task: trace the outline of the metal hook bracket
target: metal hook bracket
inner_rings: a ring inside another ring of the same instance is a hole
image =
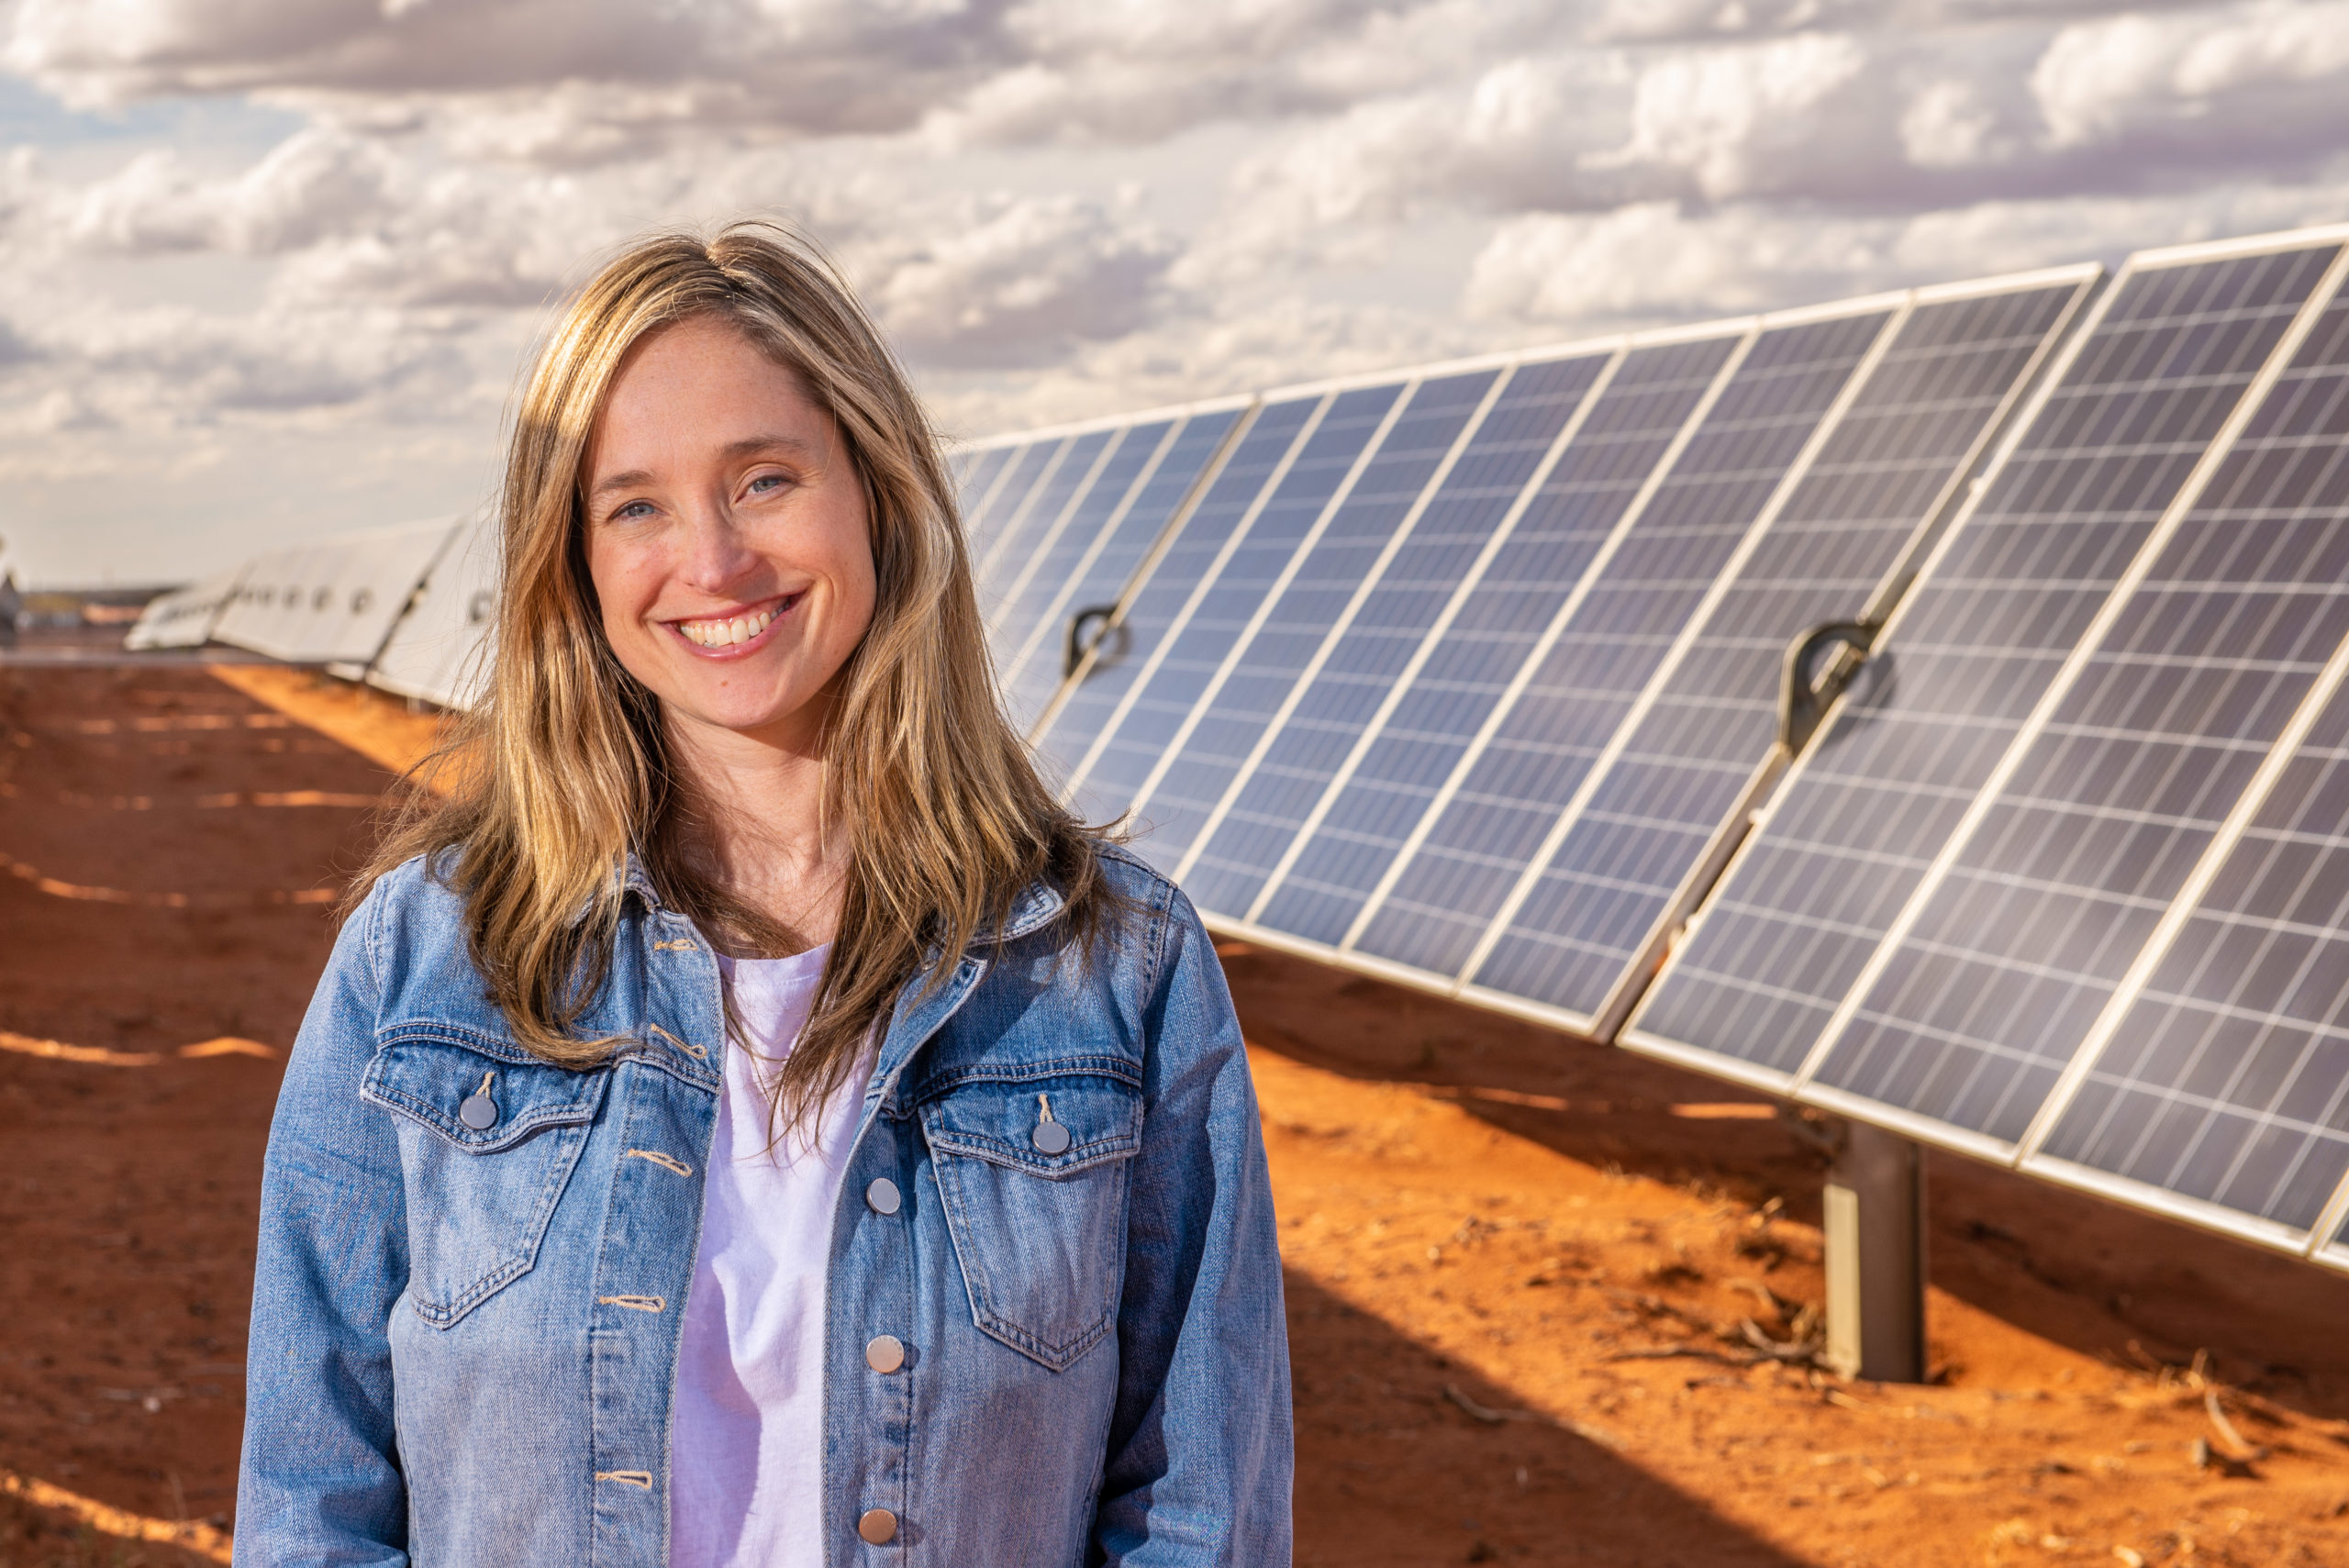
[[[1068,624],[1063,658],[1063,678],[1074,674],[1087,654],[1102,642],[1113,636],[1123,638],[1123,627],[1112,624],[1119,606],[1113,605],[1089,606],[1076,611]],[[1097,622],[1101,628],[1091,639],[1086,637],[1086,629]]]
[[[1868,621],[1834,621],[1813,626],[1790,642],[1783,661],[1780,699],[1779,741],[1790,754],[1798,754],[1815,732],[1826,710],[1869,654],[1880,627]],[[1840,652],[1820,667],[1820,655],[1832,648],[1849,650],[1849,658]]]

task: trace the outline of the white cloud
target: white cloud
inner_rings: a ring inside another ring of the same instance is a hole
[[[2176,148],[2210,159],[2277,150],[2337,149],[2349,130],[2349,3],[2284,4],[2269,2],[2167,17],[2129,15],[2075,24],[2055,36],[2030,79],[2054,145],[2068,148],[2112,147],[2130,143]]]
[[[496,415],[546,304],[632,232],[760,211],[800,221],[838,254],[952,426],[973,432],[1618,327],[1720,315],[2348,215],[2349,0],[0,0],[0,65],[78,105],[240,96],[303,125],[273,148],[134,134],[0,157],[0,470],[70,491],[142,442],[169,447],[190,506],[252,506],[238,473],[279,429],[350,461],[302,471],[360,506],[451,492],[494,442]]]
[[[882,320],[914,351],[945,363],[1036,364],[1059,360],[1078,341],[1121,337],[1146,325],[1173,246],[1163,237],[1114,210],[1075,197],[989,203],[934,243],[866,263],[868,300]]]

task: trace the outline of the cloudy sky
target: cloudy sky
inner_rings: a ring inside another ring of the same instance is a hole
[[[2087,258],[2115,260],[2134,247],[2349,218],[2349,0],[2108,5],[2093,0],[0,0],[0,528],[34,582],[168,581],[305,534],[457,513],[486,495],[503,407],[546,304],[607,248],[646,227],[763,211],[789,215],[835,250],[899,343],[946,428],[964,436],[1389,364]]]

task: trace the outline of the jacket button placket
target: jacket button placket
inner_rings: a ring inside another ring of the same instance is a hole
[[[676,1239],[698,1234],[704,1169],[716,1121],[716,1065],[686,1050],[673,1050],[674,1059],[624,1061],[615,1069],[617,1095],[607,1107],[616,1149],[661,1156],[640,1159],[620,1152],[613,1169],[588,1316],[591,1364],[591,1451],[595,1478],[594,1562],[658,1562],[668,1518],[667,1477],[660,1473],[685,1304],[695,1254]],[[650,1016],[674,1020],[671,1037],[681,1044],[711,1034],[691,984],[653,972]]]
[[[856,1509],[855,1529],[859,1540],[870,1547],[898,1546],[910,1436],[912,1395],[909,1349],[890,1329],[899,1326],[889,1319],[904,1294],[884,1283],[911,1279],[912,1250],[905,1192],[893,1178],[876,1174],[863,1182],[861,1214],[846,1263],[879,1287],[863,1293],[847,1310],[854,1316],[844,1326],[862,1339],[862,1362],[851,1374],[862,1382],[856,1407],[871,1412],[873,1447],[863,1466],[862,1490],[847,1501]],[[885,1151],[894,1145],[893,1123],[884,1115],[867,1130],[867,1147]]]

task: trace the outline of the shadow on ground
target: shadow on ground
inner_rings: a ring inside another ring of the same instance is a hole
[[[1798,1562],[1708,1510],[1703,1503],[1633,1467],[1603,1445],[1610,1434],[1585,1435],[1513,1408],[1515,1397],[1291,1272],[1286,1282],[1297,1418],[1297,1561],[1302,1567],[1400,1568],[1451,1562],[1582,1563],[1602,1568],[1797,1568]],[[1448,1388],[1490,1415],[1508,1414],[1496,1422],[1474,1418]]]
[[[2219,1377],[2314,1416],[2349,1418],[2349,1276],[1938,1151],[1931,1156],[1931,1270],[1934,1286],[2036,1336],[2120,1364],[2181,1363],[2206,1351]],[[1516,1019],[1243,944],[1227,944],[1225,965],[1249,1037],[1299,1061],[1360,1079],[1437,1085],[1487,1122],[1580,1162],[1682,1185],[1700,1183],[1752,1206],[1779,1196],[1790,1218],[1816,1226],[1824,1158],[1780,1120],[1720,1119],[1675,1114],[1675,1106],[1765,1102],[1765,1097],[1685,1070]],[[1478,1090],[1564,1104],[1564,1107],[1475,1098]]]

